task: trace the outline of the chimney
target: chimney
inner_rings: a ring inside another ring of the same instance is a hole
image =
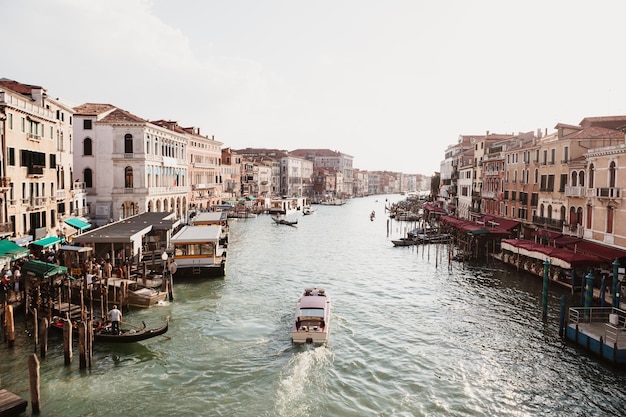
[[[43,107],[44,103],[44,99],[46,96],[45,90],[41,87],[32,87],[31,90],[31,96],[32,98],[38,105]]]

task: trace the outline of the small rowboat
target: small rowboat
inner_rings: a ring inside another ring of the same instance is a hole
[[[94,341],[98,342],[113,343],[131,343],[141,341],[161,335],[168,331],[169,317],[167,317],[164,326],[159,328],[147,329],[145,323],[143,323],[143,328],[135,329],[121,329],[120,335],[112,332],[112,328],[110,325],[102,328],[94,332]]]

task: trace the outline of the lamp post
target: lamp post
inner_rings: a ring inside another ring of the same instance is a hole
[[[162,291],[166,291],[167,289],[167,267],[168,255],[166,251],[164,251],[161,255],[162,263],[163,261],[162,283]]]

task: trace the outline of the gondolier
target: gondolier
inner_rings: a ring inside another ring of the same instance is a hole
[[[113,305],[113,308],[109,311],[108,315],[110,320],[112,324],[112,330],[114,334],[120,334],[120,329],[119,325],[122,319],[122,314],[120,310],[118,310],[117,305]]]

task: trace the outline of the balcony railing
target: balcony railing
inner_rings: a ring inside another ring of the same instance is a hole
[[[602,198],[611,198],[613,199],[620,198],[620,190],[619,188],[607,187],[597,187],[599,188],[595,188],[595,197]]]
[[[484,198],[488,198],[492,199],[496,197],[496,192],[494,191],[482,191],[481,195],[483,199]]]
[[[564,220],[560,220],[543,217],[537,216],[533,216],[533,223],[539,225],[543,225],[554,228],[562,229],[564,222]]]
[[[568,197],[585,197],[586,194],[585,187],[581,186],[565,186],[565,195]]]

